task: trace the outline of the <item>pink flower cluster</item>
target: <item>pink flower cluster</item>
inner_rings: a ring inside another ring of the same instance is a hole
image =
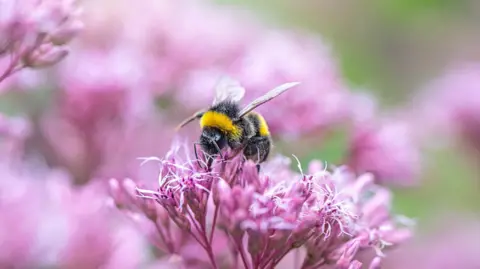
[[[2,0],[0,3],[0,83],[8,77],[24,67],[35,68],[39,68],[52,65],[63,59],[67,55],[68,50],[65,46],[82,29],[83,25],[78,18],[80,10],[75,4],[75,0],[49,0],[45,1],[31,0]]]
[[[264,165],[264,172],[257,173],[255,164],[237,157],[230,161],[216,161],[211,169],[202,169],[197,160],[190,158],[188,154],[189,149],[184,146],[174,146],[163,159],[149,158],[145,160],[158,162],[160,169],[157,187],[136,188],[132,180],[123,181],[111,180],[110,184],[112,193],[118,207],[124,210],[130,216],[141,213],[143,220],[157,228],[156,240],[160,250],[172,255],[179,255],[182,262],[190,268],[205,268],[205,262],[214,268],[231,268],[240,262],[244,268],[275,268],[290,253],[303,252],[291,268],[329,268],[332,264],[339,268],[360,268],[362,263],[355,258],[362,252],[374,251],[376,257],[370,267],[376,269],[386,247],[399,244],[410,237],[412,231],[390,214],[390,191],[373,183],[373,177],[368,174],[357,177],[346,168],[340,167],[329,173],[319,162],[311,162],[308,174],[298,173],[290,170],[288,159],[280,158]],[[183,257],[184,248],[190,248],[193,241],[204,253],[204,260],[193,260],[189,257]],[[173,231],[180,229],[185,239],[177,240]],[[229,247],[222,249],[218,242]],[[151,182],[144,183],[153,186]]]

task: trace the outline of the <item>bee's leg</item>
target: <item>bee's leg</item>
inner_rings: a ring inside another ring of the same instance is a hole
[[[200,168],[205,169],[207,168],[203,166],[202,162],[201,162],[197,152],[197,145],[200,145],[200,143],[195,142],[194,145],[194,153],[196,158],[197,164],[198,164]]]
[[[258,175],[260,172],[260,150],[258,146],[256,146],[257,150],[257,163],[256,165]]]
[[[210,170],[212,166],[214,159],[214,157],[213,156],[209,156],[207,159],[207,166],[208,170]]]
[[[216,142],[217,141],[212,140],[211,141],[215,147],[218,152],[218,153],[223,161],[224,158],[218,145]]]

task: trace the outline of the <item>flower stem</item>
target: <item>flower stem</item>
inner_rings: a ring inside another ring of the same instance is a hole
[[[289,248],[287,248],[278,258],[273,260],[273,264],[272,265],[273,267],[277,265],[293,248],[291,247]]]
[[[266,257],[269,249],[268,249],[270,245],[270,241],[268,237],[265,238],[266,244],[265,242],[264,247],[262,251],[259,255],[257,255],[254,268],[259,268],[261,262],[264,257]]]
[[[215,231],[217,219],[219,208],[217,205],[214,212],[214,215],[212,223],[211,234],[210,232],[209,241],[211,245],[213,241],[213,236]]]
[[[265,268],[270,264],[273,266],[277,264],[292,248],[293,247],[287,247],[282,251],[281,249],[277,250],[274,251],[263,260],[260,263],[259,269],[260,268]],[[277,257],[278,255],[278,259]]]
[[[311,265],[307,265],[305,260],[304,263],[301,268],[302,269],[310,269],[319,268],[320,266],[325,264],[325,260],[323,259],[322,259],[317,262]]]
[[[205,230],[204,225],[202,225],[202,230],[201,234],[205,243],[205,249],[212,263],[213,268],[216,269],[218,268],[216,264],[215,258],[213,254],[213,251],[211,242],[208,241],[206,233],[206,228]]]
[[[213,268],[216,269],[218,268],[216,263],[211,244],[207,244],[207,246],[206,250],[212,263]]]
[[[202,238],[204,243],[202,244],[200,240],[196,237],[194,237],[205,250],[207,253],[214,269],[218,269],[213,253],[212,246],[211,242],[208,241],[206,233],[205,225],[203,220],[202,219],[202,223],[199,224],[195,219],[192,214],[188,209],[187,213],[192,221],[196,229]],[[193,233],[191,230],[190,232],[193,237]]]
[[[155,223],[155,226],[161,238],[161,239],[167,248],[169,252],[173,254],[175,251],[172,242],[166,238],[166,236],[163,231],[159,224],[157,223]]]
[[[249,263],[247,261],[243,248],[238,242],[231,234],[230,236],[232,241],[237,249],[238,253],[239,253],[243,263],[245,269],[250,269]]]

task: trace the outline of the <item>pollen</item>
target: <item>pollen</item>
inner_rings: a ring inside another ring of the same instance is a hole
[[[242,132],[240,128],[234,124],[232,120],[225,114],[214,111],[209,111],[204,114],[200,120],[200,124],[201,128],[206,127],[213,127],[217,128],[223,132],[231,138],[236,139],[240,138]]]

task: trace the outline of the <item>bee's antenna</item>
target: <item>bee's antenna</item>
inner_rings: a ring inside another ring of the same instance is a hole
[[[200,119],[203,115],[205,112],[205,110],[202,110],[195,113],[191,116],[180,123],[175,129],[175,131],[177,131],[189,123],[196,119]]]

